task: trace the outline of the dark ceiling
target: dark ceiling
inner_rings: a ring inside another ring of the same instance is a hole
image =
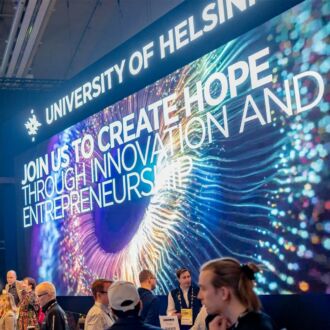
[[[16,100],[33,98],[39,90],[46,91],[52,89],[62,82],[71,78],[162,16],[182,2],[184,0],[0,0],[0,121],[3,122],[18,114],[22,107]]]
[[[64,80],[69,79],[125,41],[182,2],[184,0],[0,0],[0,58],[1,66],[0,77],[43,79],[55,79]]]

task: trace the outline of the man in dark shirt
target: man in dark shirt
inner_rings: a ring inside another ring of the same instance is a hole
[[[56,297],[56,290],[53,284],[49,282],[43,282],[36,286],[35,290],[38,301],[42,309],[45,314],[44,320],[41,326],[41,330],[69,330],[69,328],[65,312],[63,310],[57,302]]]
[[[21,292],[23,288],[23,286],[22,282],[18,281],[17,278],[16,272],[13,270],[11,270],[7,272],[7,283],[5,288],[6,292],[10,293],[14,298],[16,306],[18,306],[21,299]]]
[[[133,284],[129,282],[121,281],[117,281],[109,288],[108,293],[110,306],[113,312],[117,319],[116,322],[108,329],[115,330],[161,330],[161,328],[152,326],[143,322],[139,316],[139,314],[141,307],[141,301],[137,290]]]
[[[152,293],[156,286],[156,278],[153,273],[149,270],[142,270],[139,275],[139,279],[141,287],[137,289],[142,302],[142,306],[141,319],[146,323],[156,326],[160,326],[159,318],[160,312],[160,303],[159,298]]]

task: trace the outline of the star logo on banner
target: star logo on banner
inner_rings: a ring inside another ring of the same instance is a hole
[[[32,136],[32,142],[36,141],[34,136],[37,135],[38,130],[41,125],[42,127],[42,125],[38,120],[35,114],[34,115],[34,111],[32,108],[31,112],[31,116],[25,124],[24,124],[26,128],[29,135]]]

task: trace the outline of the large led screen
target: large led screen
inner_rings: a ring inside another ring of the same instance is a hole
[[[21,232],[19,249],[22,271],[39,280],[53,281],[61,295],[90,294],[90,282],[97,278],[127,279],[138,284],[138,273],[146,267],[157,273],[158,293],[167,293],[175,284],[174,270],[182,266],[189,267],[196,278],[201,264],[209,259],[224,256],[232,256],[244,261],[253,261],[263,266],[264,270],[257,278],[257,292],[265,293],[330,292],[329,256],[330,242],[329,154],[330,150],[329,80],[329,1],[306,1],[176,71],[151,85],[65,130],[16,159],[20,185],[18,191],[19,200],[18,219]]]

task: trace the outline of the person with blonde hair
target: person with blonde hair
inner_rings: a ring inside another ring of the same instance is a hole
[[[0,296],[0,330],[16,330],[17,328],[16,315],[16,305],[14,299],[14,297],[9,293],[5,293],[1,295]]]
[[[202,266],[200,271],[199,282],[200,289],[198,297],[202,302],[206,309],[208,314],[219,314],[209,324],[209,330],[223,330],[227,329],[234,330],[274,330],[273,322],[269,316],[261,312],[261,303],[254,290],[255,273],[259,272],[260,268],[255,263],[240,264],[239,261],[233,258],[222,258],[209,261]]]

